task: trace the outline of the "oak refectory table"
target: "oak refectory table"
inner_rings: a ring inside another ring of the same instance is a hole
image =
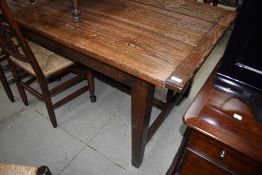
[[[189,0],[89,0],[81,1],[81,21],[77,22],[72,19],[70,12],[72,8],[72,0],[37,0],[37,4],[32,4],[21,1],[8,0],[8,4],[17,20],[24,30],[26,37],[47,48],[74,61],[79,62],[103,74],[131,87],[132,156],[132,163],[136,168],[142,164],[145,146],[177,102],[188,93],[195,74],[235,17],[235,12],[230,11]],[[165,102],[153,98],[155,86],[168,89]],[[152,105],[157,105],[162,111],[159,116],[150,127],[149,123]]]

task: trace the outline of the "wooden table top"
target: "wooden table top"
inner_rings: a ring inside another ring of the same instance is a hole
[[[180,91],[187,85],[232,21],[235,16],[235,12],[230,11],[189,0],[89,0],[81,1],[80,6],[82,13],[82,22],[74,22],[71,15],[72,7],[72,2],[63,0],[37,0],[37,4],[33,5],[21,0],[14,1],[8,0],[9,5],[14,13],[19,23],[25,27],[38,33],[85,54],[141,79],[160,87],[168,88],[176,91]]]
[[[214,73],[207,81],[186,113],[184,117],[185,122],[189,127],[194,129],[240,152],[261,163],[262,163],[262,123],[256,122],[254,115],[250,106],[242,100],[216,88],[215,89],[215,84],[216,74]]]

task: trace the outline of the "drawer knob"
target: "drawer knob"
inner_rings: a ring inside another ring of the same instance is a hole
[[[224,159],[226,154],[226,151],[224,150],[223,149],[220,153],[219,157],[220,159]]]

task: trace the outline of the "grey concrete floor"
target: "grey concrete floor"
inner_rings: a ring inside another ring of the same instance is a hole
[[[90,175],[164,175],[169,167],[176,153],[181,142],[183,133],[185,129],[182,118],[187,109],[218,61],[222,55],[228,38],[230,34],[228,31],[222,40],[221,40],[197,74],[189,97],[183,101],[181,105],[174,108],[171,113],[153,137],[146,147],[143,164],[139,169],[132,167],[131,162],[131,139],[130,116],[130,96],[123,92],[99,80],[95,80],[96,88],[97,102],[93,104],[90,102],[88,93],[86,93],[64,106],[56,110],[56,114],[58,123],[58,128],[54,129],[49,121],[45,105],[34,97],[28,94],[29,100],[29,106],[25,107],[22,102],[19,96],[15,85],[11,86],[15,96],[15,102],[11,103],[8,99],[1,85],[0,88],[0,163],[9,163],[36,166],[45,165],[49,166],[54,175],[81,175],[85,174]],[[159,111],[154,108],[152,115],[152,121]],[[158,89],[157,92],[161,94],[164,90]],[[68,91],[63,94],[62,95],[68,94]]]

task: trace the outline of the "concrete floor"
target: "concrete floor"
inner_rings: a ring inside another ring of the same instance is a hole
[[[230,33],[228,32],[213,51],[205,63],[199,71],[196,77],[189,97],[183,101],[181,105],[174,108],[171,113],[148,144],[146,149],[142,166],[138,169],[131,166],[131,139],[130,116],[130,101],[131,99],[129,95],[99,80],[95,79],[96,87],[97,102],[92,105],[87,92],[68,104],[56,110],[56,114],[58,123],[58,128],[54,129],[49,121],[45,105],[34,97],[29,94],[29,106],[25,107],[22,102],[19,96],[15,85],[11,85],[15,96],[15,103],[11,103],[8,99],[1,85],[0,88],[0,162],[35,166],[46,165],[50,168],[54,175],[81,175],[85,174],[92,175],[161,175],[165,174],[173,159],[181,142],[182,136],[185,129],[182,118],[186,110],[200,89],[215,65],[220,58],[224,51],[225,46]],[[152,115],[156,115],[160,112],[154,107]],[[157,91],[161,93],[162,89]]]

